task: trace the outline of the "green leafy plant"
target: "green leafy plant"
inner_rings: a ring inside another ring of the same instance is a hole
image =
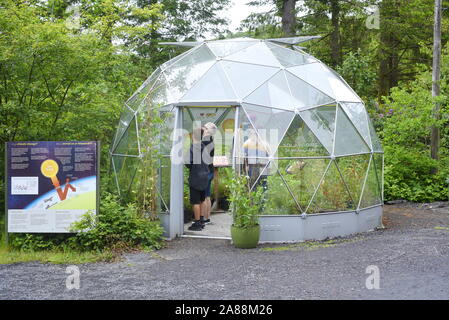
[[[106,248],[118,250],[125,250],[138,247],[146,249],[156,249],[161,247],[161,239],[163,230],[158,219],[150,219],[139,212],[134,204],[128,204],[126,207],[121,205],[117,196],[110,194],[106,194],[100,206],[100,211],[97,215],[93,215],[90,212],[86,213],[80,221],[73,224],[72,230],[78,232],[75,237],[70,239],[73,247],[94,250],[102,250]]]
[[[262,187],[258,187],[251,190],[249,183],[249,177],[245,175],[239,175],[233,172],[228,172],[226,178],[227,186],[230,191],[229,198],[230,206],[233,217],[233,226],[241,228],[247,228],[259,225],[258,217],[261,213],[263,205],[263,193],[264,191]]]

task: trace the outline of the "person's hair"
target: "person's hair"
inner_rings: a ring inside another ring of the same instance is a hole
[[[209,131],[211,135],[214,135],[215,134],[217,130],[217,126],[212,122],[209,122],[205,124],[204,127],[205,128]]]

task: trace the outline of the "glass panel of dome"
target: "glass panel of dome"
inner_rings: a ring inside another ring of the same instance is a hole
[[[285,76],[284,71],[280,71],[253,92],[248,97],[244,98],[244,102],[270,107],[290,110],[294,110],[294,101],[291,96],[290,90]]]
[[[163,203],[160,208],[166,209],[163,211],[167,211],[170,207],[170,194],[171,168],[171,164],[170,157],[164,156],[166,157],[161,157],[160,161],[160,165],[158,169],[158,185],[157,187],[161,197],[162,197]]]
[[[259,186],[264,186],[266,179],[266,177],[276,170],[272,163],[271,164],[268,158],[243,158],[242,170],[241,172],[249,178],[249,185],[252,191]]]
[[[184,95],[207,71],[215,62],[216,58],[208,48],[207,46],[203,45],[169,66],[164,72],[170,91],[171,98],[175,101]]]
[[[368,121],[369,131],[370,129],[370,134],[373,150],[373,151],[378,152],[383,152],[379,139],[372,123],[371,119],[369,119]]]
[[[161,69],[157,68],[150,76],[139,88],[127,101],[126,103],[130,108],[134,110],[138,110],[139,106],[152,88],[154,84],[157,80],[161,73]]]
[[[274,55],[284,67],[289,67],[309,63],[316,62],[305,55],[299,52],[285,48],[281,46],[268,42],[266,42],[267,47],[271,50]]]
[[[150,151],[151,152],[159,152],[160,154],[169,155],[172,147],[172,134],[174,126],[174,113],[169,109],[160,108],[162,109],[150,109],[146,112],[140,112],[137,116],[139,127],[139,139],[142,152]],[[149,145],[147,141],[156,141],[156,143]]]
[[[164,74],[161,74],[157,81],[155,83],[153,87],[139,107],[138,112],[144,112],[151,108],[159,108],[164,106],[170,103],[170,99],[169,88],[167,87],[167,83]]]
[[[279,171],[288,187],[302,210],[306,210],[315,192],[318,187],[323,176],[328,166],[330,159],[285,159],[283,160],[277,160]]]
[[[325,156],[329,156],[328,152],[305,123],[299,115],[296,115],[278,148],[276,157],[304,157]]]
[[[114,149],[113,154],[126,155],[140,155],[139,149],[139,145],[137,133],[137,127],[136,120],[134,117],[130,122],[129,126],[127,128]]]
[[[323,213],[340,211],[355,210],[357,206],[354,202],[349,193],[347,187],[342,179],[337,167],[334,161],[331,161],[329,168],[325,174],[318,189],[306,212],[309,213]]]
[[[368,116],[365,107],[362,103],[340,103],[349,118],[353,124],[357,129],[364,139],[368,146],[371,146],[370,133],[369,134]]]
[[[380,183],[381,198],[383,201],[383,187],[384,183],[383,178],[383,154],[375,153],[373,155],[377,176],[379,184]]]
[[[120,140],[123,134],[126,130],[130,124],[134,116],[134,111],[125,105],[121,115],[116,133],[113,144],[113,147],[112,149],[113,151]]]
[[[217,63],[211,67],[195,85],[181,98],[180,102],[189,101],[235,101],[238,100],[230,83],[221,67]]]
[[[325,148],[326,148],[329,153],[332,153],[333,147],[335,125],[336,105],[328,105],[319,107],[302,111],[300,111],[300,115],[307,125]]]
[[[210,41],[212,42],[207,42],[207,45],[216,56],[222,58],[237,52],[248,47],[257,43],[258,42],[250,41],[230,41],[226,42],[220,41]]]
[[[276,152],[277,148],[292,120],[295,115],[293,112],[271,108],[267,108],[259,106],[243,103],[242,106],[248,117],[257,131],[257,136],[255,135],[251,138],[256,140],[253,144],[257,142],[261,145],[268,145],[268,153],[273,156]]]
[[[363,185],[368,167],[370,158],[370,154],[364,154],[360,155],[337,158],[336,163],[344,180],[354,202],[355,206],[357,206],[359,202],[361,196]]]
[[[144,157],[139,163],[129,190],[129,196],[133,197],[137,197],[140,204],[146,213],[157,214],[162,212],[167,213],[169,208],[166,201],[162,199],[162,193],[160,192],[161,188],[170,188],[170,162],[169,157],[153,158],[151,160]],[[157,166],[151,166],[147,161],[157,161]],[[165,194],[169,196],[166,192]]]
[[[352,123],[348,118],[342,108],[338,105],[337,110],[335,142],[334,154],[338,156],[343,155],[348,155],[353,154],[370,152],[370,148],[368,147],[359,133],[355,128]]]
[[[327,104],[334,102],[334,99],[333,99],[290,73],[286,71],[286,76],[288,81],[291,92],[295,102],[294,107],[299,109],[303,108],[310,107]]]
[[[135,157],[125,157],[112,155],[112,159],[113,163],[113,167],[115,168],[115,172],[120,194],[122,197],[127,196],[136,173],[136,171],[142,159]]]
[[[380,188],[379,183],[375,169],[375,162],[371,159],[363,192],[360,203],[360,208],[364,208],[376,205],[381,204],[382,200],[381,199],[381,192]]]
[[[225,59],[228,60],[239,62],[257,64],[276,67],[283,67],[276,58],[271,51],[264,43],[260,42],[255,44],[237,52],[226,57]]]
[[[256,188],[261,187],[264,191],[262,211],[262,215],[285,215],[300,214],[301,210],[284,182],[284,181],[275,166],[269,165],[270,170],[265,170],[263,175],[261,176],[256,184]]]
[[[236,141],[235,142],[235,148],[236,148],[234,156],[235,158],[235,162],[240,168],[239,172],[241,172],[242,166],[244,163],[244,157],[246,156],[243,147],[244,143],[248,140],[251,135],[255,134],[255,130],[252,124],[248,118],[244,110],[240,109],[238,113],[239,114],[238,119],[238,130],[235,136]]]
[[[291,73],[323,92],[334,99],[340,101],[357,102],[361,102],[359,98],[354,93],[346,84],[329,69],[321,63],[312,63],[288,68]]]
[[[246,96],[275,74],[278,70],[277,68],[261,66],[249,64],[227,61],[221,61],[220,64],[223,68],[232,84],[239,98],[243,98]]]

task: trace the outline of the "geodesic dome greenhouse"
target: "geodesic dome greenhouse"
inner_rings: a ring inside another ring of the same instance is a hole
[[[158,67],[125,104],[111,149],[112,165],[117,186],[121,196],[133,195],[141,198],[151,194],[152,199],[148,210],[156,212],[160,215],[168,237],[182,236],[184,197],[183,162],[173,160],[188,148],[194,122],[215,122],[220,132],[218,155],[227,158],[229,167],[249,176],[252,188],[263,187],[265,199],[261,218],[261,241],[294,241],[308,239],[319,239],[370,230],[381,225],[383,197],[383,151],[363,102],[339,75],[320,61],[284,40],[264,40],[241,38],[193,43],[192,48]]]

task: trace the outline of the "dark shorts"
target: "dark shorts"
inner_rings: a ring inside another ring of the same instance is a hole
[[[209,173],[208,177],[209,181],[207,187],[205,191],[205,196],[206,198],[211,196],[211,184],[214,177],[214,173]]]
[[[199,204],[205,200],[206,196],[205,197],[206,191],[206,190],[201,191],[191,188],[190,189],[190,202],[192,205]]]

